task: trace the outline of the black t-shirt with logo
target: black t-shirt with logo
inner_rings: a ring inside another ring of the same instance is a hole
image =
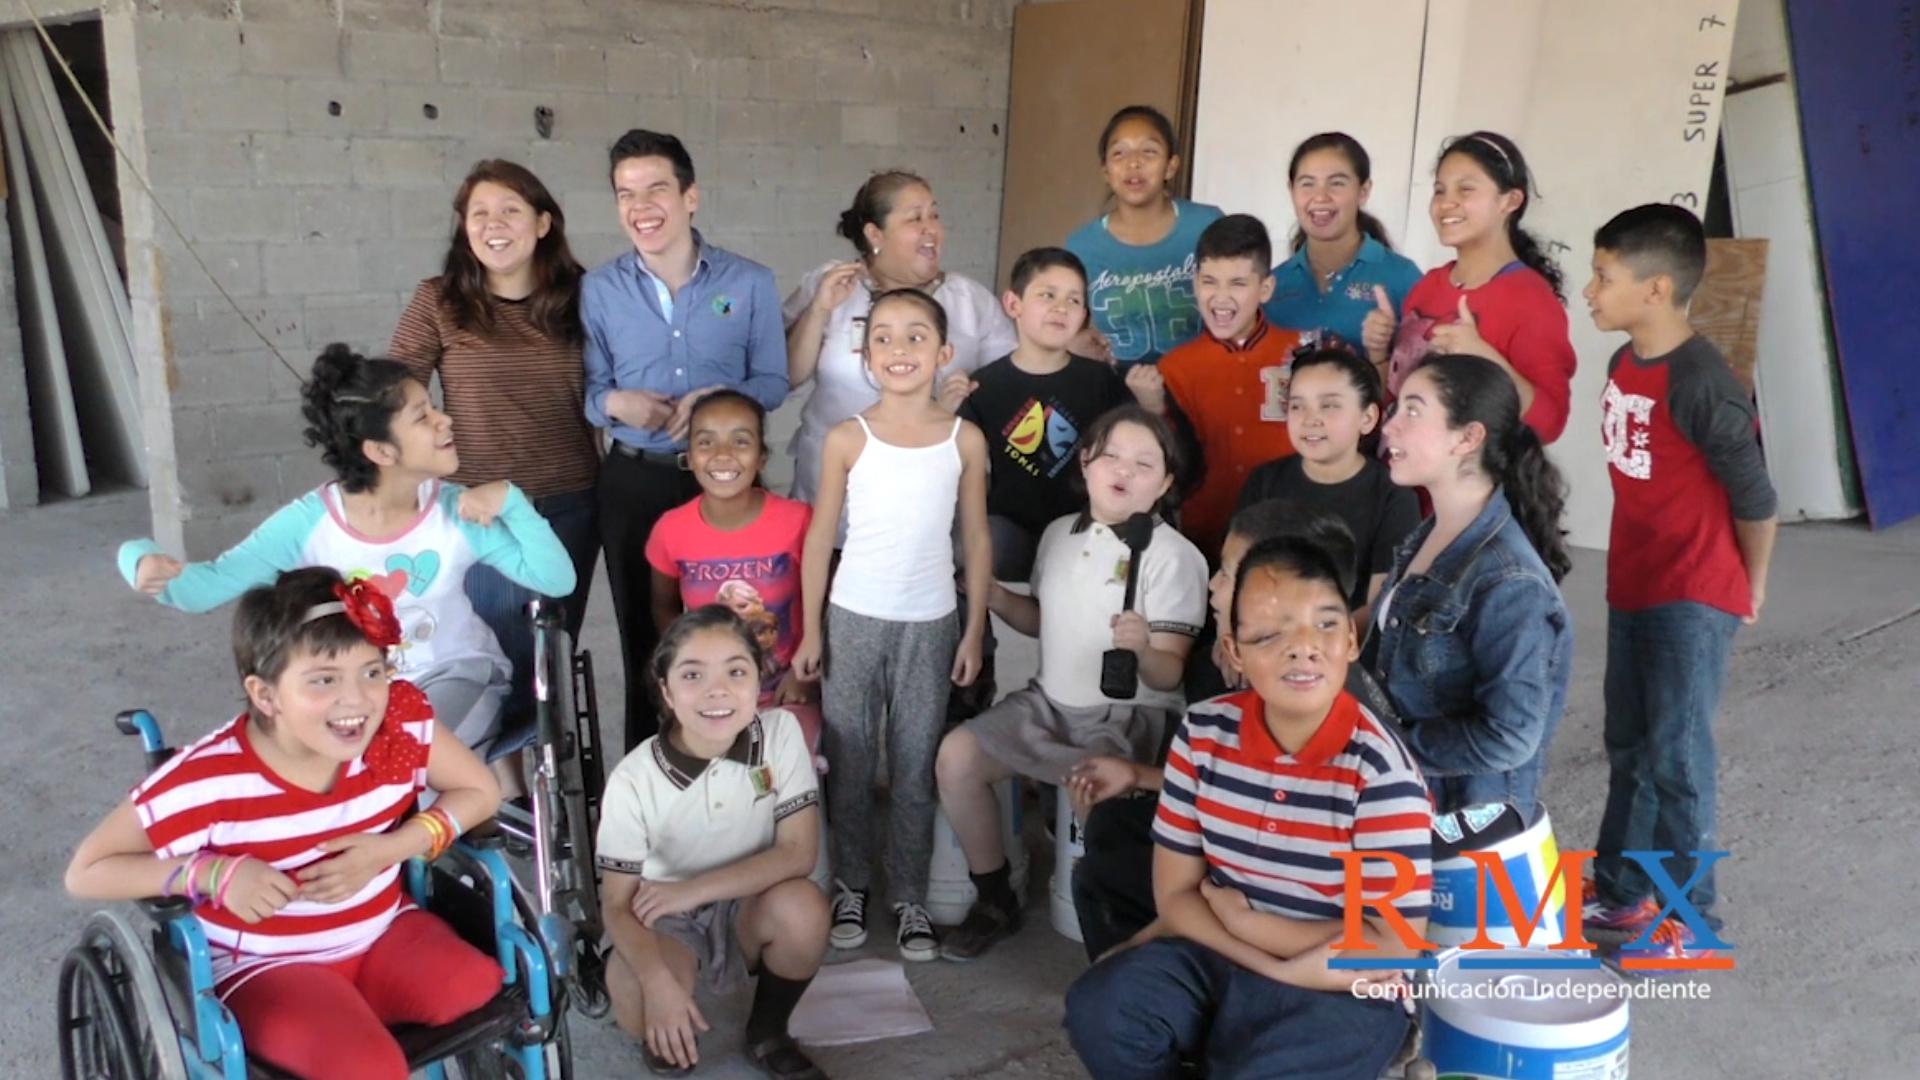
[[[1009,518],[1036,536],[1054,519],[1085,508],[1081,490],[1072,480],[1079,470],[1076,451],[1081,435],[1107,410],[1135,400],[1120,375],[1104,362],[1071,356],[1065,369],[1044,376],[1025,372],[1006,357],[980,368],[973,376],[978,386],[962,405],[959,415],[980,427],[988,444],[991,472],[988,496],[988,513]]]

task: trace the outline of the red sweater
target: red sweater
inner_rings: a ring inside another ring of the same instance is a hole
[[[1522,420],[1547,444],[1559,439],[1568,421],[1576,357],[1570,341],[1567,312],[1543,276],[1516,262],[1476,289],[1464,290],[1452,285],[1453,262],[1430,271],[1413,287],[1405,302],[1388,369],[1388,391],[1396,396],[1406,377],[1431,353],[1429,341],[1436,326],[1457,323],[1460,298],[1465,296],[1481,337],[1535,388],[1534,400]]]

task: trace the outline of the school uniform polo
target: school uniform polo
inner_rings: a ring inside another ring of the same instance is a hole
[[[1387,726],[1343,690],[1316,732],[1295,754],[1282,751],[1265,725],[1263,700],[1250,690],[1194,705],[1180,726],[1170,750],[1153,834],[1156,843],[1178,853],[1206,859],[1212,878],[1242,891],[1255,909],[1302,920],[1337,920],[1343,918],[1345,866],[1335,853],[1346,851],[1392,852],[1404,856],[1415,869],[1414,887],[1391,903],[1407,919],[1426,918],[1430,903],[1431,809],[1425,786],[1409,753]],[[1395,869],[1383,858],[1363,865],[1362,893],[1367,898],[1385,898],[1395,882]]]
[[[1112,645],[1111,619],[1123,610],[1131,552],[1114,529],[1083,514],[1061,517],[1048,526],[1039,543],[1032,580],[1033,592],[1041,606],[1039,685],[1049,700],[1070,707],[1108,706],[1113,702],[1099,689],[1103,655]],[[1148,546],[1141,552],[1134,607],[1155,631],[1197,637],[1204,623],[1208,601],[1208,570],[1205,558],[1196,547],[1169,524],[1157,521]],[[1178,710],[1183,700],[1179,687],[1169,691],[1156,690],[1141,682],[1131,703]]]
[[[671,746],[664,733],[646,739],[618,765],[608,779],[597,837],[597,862],[603,869],[656,881],[684,881],[771,848],[779,821],[819,802],[817,782],[799,722],[788,710],[766,709],[741,732],[725,756],[705,761],[687,756]]]
[[[1182,529],[1210,558],[1217,554],[1229,520],[1249,472],[1260,464],[1294,453],[1286,425],[1286,405],[1293,355],[1302,340],[1296,332],[1275,327],[1262,316],[1245,341],[1229,342],[1207,332],[1167,354],[1157,366],[1170,397],[1191,426],[1204,462],[1204,480],[1182,504]]]
[[[1370,237],[1364,237],[1355,258],[1332,277],[1323,293],[1303,247],[1274,269],[1275,291],[1262,310],[1271,323],[1307,334],[1331,332],[1358,349],[1362,345],[1362,329],[1368,314],[1378,307],[1373,288],[1383,286],[1396,313],[1422,274],[1413,262]]]

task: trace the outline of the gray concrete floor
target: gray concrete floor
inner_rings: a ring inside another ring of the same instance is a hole
[[[1796,526],[1783,531],[1766,618],[1740,636],[1719,721],[1722,844],[1733,852],[1720,872],[1728,939],[1737,945],[1738,970],[1713,974],[1710,1001],[1637,1003],[1632,1012],[1633,1075],[1640,1078],[1907,1077],[1920,1068],[1920,952],[1899,917],[1899,898],[1920,892],[1920,864],[1907,820],[1920,793],[1920,761],[1911,727],[1920,695],[1920,618],[1896,621],[1920,609],[1920,526],[1873,534],[1855,526]],[[196,618],[163,609],[126,589],[112,569],[116,543],[147,530],[144,498],[119,495],[0,515],[0,545],[8,568],[0,593],[0,818],[10,825],[0,889],[0,986],[14,988],[0,997],[0,1077],[44,1077],[57,1073],[53,1002],[57,964],[90,906],[65,897],[60,876],[74,844],[138,776],[139,757],[108,725],[116,709],[152,708],[179,738],[202,732],[236,708],[223,613]],[[909,965],[909,976],[937,1027],[930,1035],[817,1054],[835,1078],[1082,1077],[1059,1026],[1061,993],[1083,966],[1079,947],[1051,932],[1046,911],[1046,849],[1036,849],[1027,928],[1016,942],[971,965]],[[1562,847],[1591,843],[1606,782],[1600,735],[1604,640],[1603,555],[1583,551],[1566,589],[1579,628],[1575,678],[1547,789]],[[638,1057],[609,1024],[575,1021],[580,1077],[640,1076]],[[734,1047],[745,1004],[731,1001],[708,1011],[716,1026],[700,1076],[756,1077]],[[615,716],[621,692],[611,611],[601,591],[583,640],[601,659],[603,716]],[[1003,652],[1002,686],[1017,685],[1033,661],[1030,647]]]

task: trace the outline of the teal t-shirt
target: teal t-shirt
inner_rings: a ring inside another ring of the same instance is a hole
[[[1362,346],[1361,330],[1368,313],[1377,307],[1373,291],[1376,285],[1384,286],[1396,313],[1402,311],[1406,297],[1422,273],[1412,261],[1367,236],[1353,261],[1334,276],[1323,294],[1316,285],[1304,248],[1274,269],[1275,292],[1262,309],[1272,324],[1304,334],[1329,330],[1357,349]]]
[[[1175,199],[1177,222],[1167,236],[1151,246],[1121,243],[1108,232],[1104,215],[1075,231],[1063,245],[1083,261],[1088,275],[1088,308],[1092,324],[1108,338],[1115,358],[1124,366],[1156,361],[1165,353],[1196,336],[1202,327],[1193,288],[1196,244],[1203,229],[1224,215],[1218,207]]]

